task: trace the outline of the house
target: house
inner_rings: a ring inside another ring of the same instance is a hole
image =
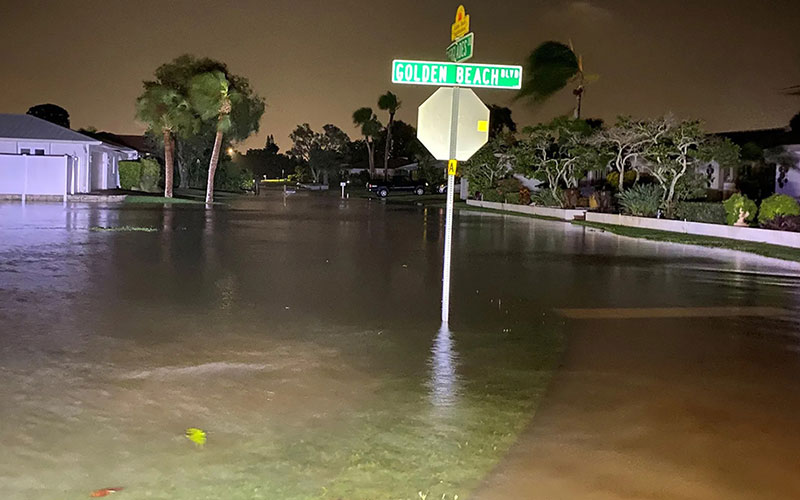
[[[0,114],[0,195],[41,196],[58,196],[117,188],[119,184],[118,161],[138,159],[138,151],[120,144],[108,142],[79,133],[30,115]]]
[[[750,145],[754,145],[763,150],[765,164],[775,167],[775,192],[792,196],[800,199],[800,128],[788,126],[789,127],[744,131],[728,132],[720,134],[744,148]]]

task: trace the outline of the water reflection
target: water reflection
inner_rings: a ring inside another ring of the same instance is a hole
[[[454,407],[457,403],[460,382],[456,371],[457,361],[457,354],[454,349],[451,332],[444,323],[438,332],[431,350],[431,379],[429,383],[430,397],[433,407],[439,409],[446,409]]]

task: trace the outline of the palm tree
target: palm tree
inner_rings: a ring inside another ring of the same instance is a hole
[[[597,79],[596,75],[585,75],[581,56],[576,55],[572,47],[556,41],[547,41],[540,45],[529,55],[526,74],[527,78],[516,98],[530,98],[535,102],[542,102],[571,83],[576,84],[572,92],[576,99],[576,103],[573,113],[574,118],[579,119],[581,115],[582,103],[582,98],[585,91],[584,85]]]
[[[381,96],[378,101],[378,107],[382,110],[389,112],[389,121],[387,127],[386,141],[384,159],[384,180],[388,180],[388,163],[391,146],[392,125],[393,125],[395,114],[402,104],[393,93],[389,92]]]
[[[231,87],[229,80],[222,71],[213,71],[198,75],[192,78],[189,90],[189,97],[192,106],[202,121],[217,119],[216,131],[213,149],[209,165],[205,202],[209,204],[213,202],[214,179],[219,159],[223,135],[230,130],[232,125],[230,116],[233,104],[239,101],[241,97],[239,93]]]
[[[165,174],[165,185],[164,196],[168,198],[173,197],[174,133],[184,131],[191,127],[193,117],[186,99],[177,91],[154,82],[145,82],[145,89],[142,95],[136,100],[136,115],[137,119],[147,124],[150,131],[160,134],[163,138],[164,144]]]
[[[361,107],[353,113],[353,122],[356,126],[361,128],[361,132],[364,137],[364,141],[367,147],[370,178],[375,177],[374,150],[374,141],[381,129],[381,124],[376,115],[370,107]]]

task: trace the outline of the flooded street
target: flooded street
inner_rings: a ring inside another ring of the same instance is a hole
[[[628,239],[569,224],[460,210],[454,234],[451,330],[440,329],[439,310],[444,211],[438,208],[300,193],[287,197],[270,192],[209,210],[193,206],[54,204],[0,203],[0,497],[4,499],[79,499],[99,488],[121,486],[120,499],[369,499],[468,498],[574,499],[671,498],[800,498],[800,429],[800,343],[797,312],[800,266],[735,252]],[[189,426],[208,431],[208,443],[200,449],[183,436]],[[152,231],[103,231],[128,226]]]

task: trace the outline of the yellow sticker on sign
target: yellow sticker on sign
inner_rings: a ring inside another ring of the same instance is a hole
[[[463,5],[459,5],[458,9],[456,14],[455,21],[451,26],[451,41],[455,40],[465,35],[469,32],[469,23],[470,17],[466,14],[465,9]]]
[[[479,120],[477,123],[477,131],[480,132],[487,132],[489,123],[487,120]]]
[[[448,163],[448,175],[456,175],[457,173],[457,160],[449,160]]]

